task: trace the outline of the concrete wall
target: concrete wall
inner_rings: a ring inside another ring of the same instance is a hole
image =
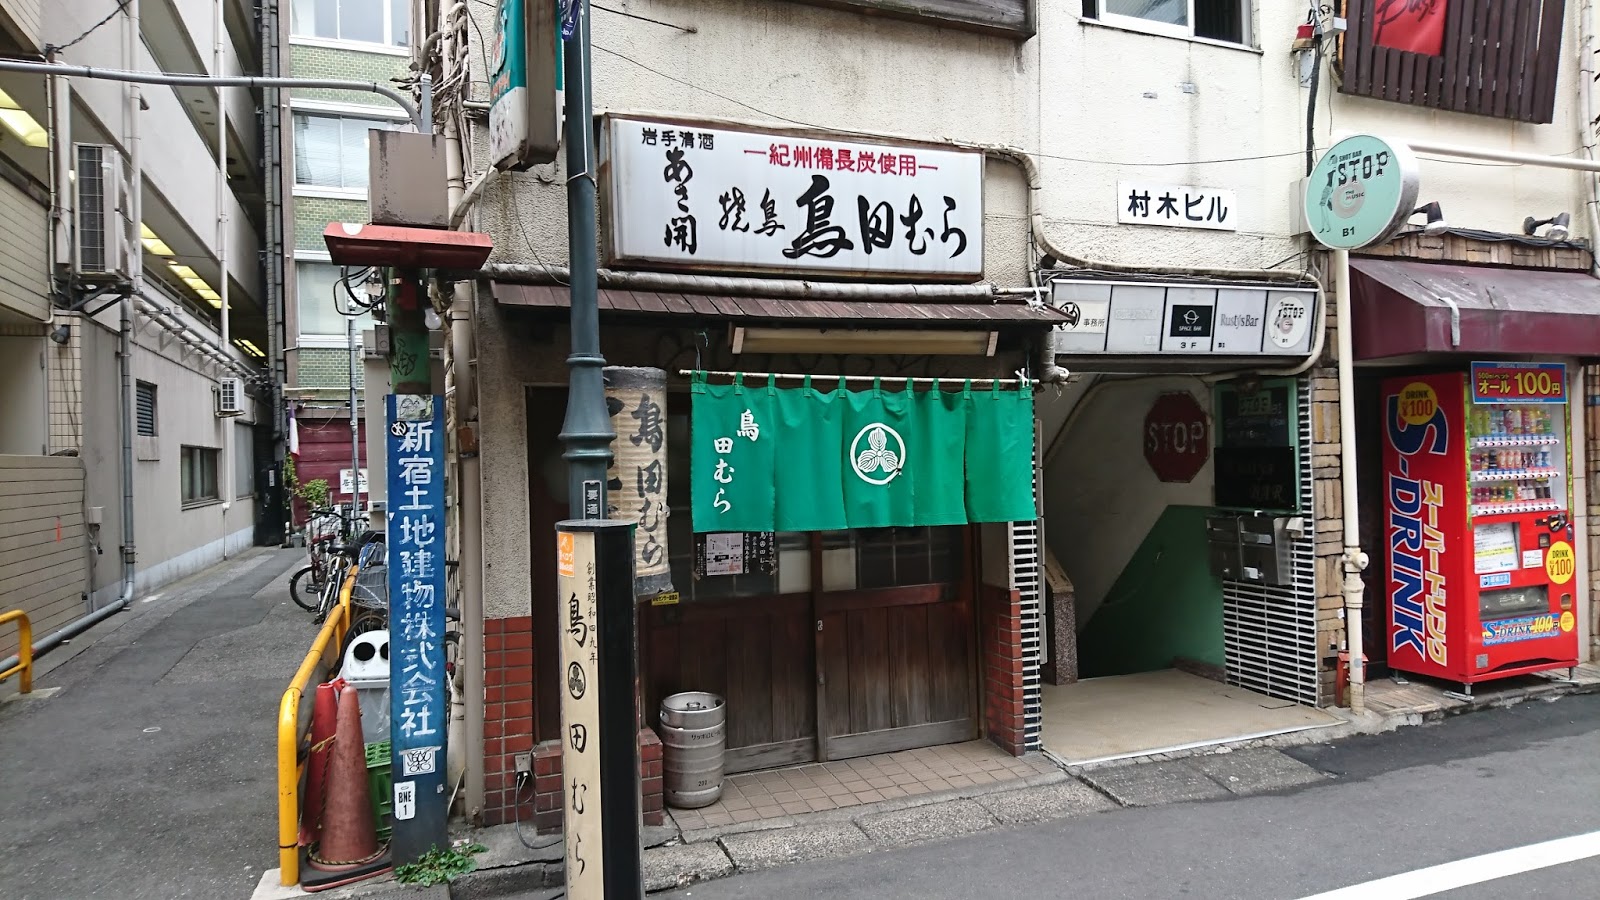
[[[1290,185],[1304,175],[1305,122],[1310,90],[1300,87],[1289,43],[1311,7],[1303,0],[1256,2],[1254,32],[1261,48],[1225,46],[1120,30],[1080,18],[1078,3],[1040,3],[1040,98],[1048,114],[1039,118],[1044,213],[1051,233],[1066,252],[1119,263],[1177,266],[1266,267],[1300,251],[1289,234],[1293,205]],[[1317,102],[1316,145],[1326,149],[1340,134],[1361,131],[1531,153],[1564,155],[1580,146],[1578,4],[1570,3],[1564,32],[1555,122],[1535,125],[1330,93],[1335,83],[1325,70]],[[1451,225],[1519,233],[1524,216],[1573,212],[1573,235],[1587,234],[1587,222],[1580,223],[1582,180],[1578,174],[1554,169],[1423,159],[1421,202],[1439,201]],[[1117,224],[1119,178],[1237,190],[1237,233]],[[1209,164],[1163,165],[1213,160],[1240,160]]]
[[[40,336],[0,336],[0,424],[0,454],[43,454],[47,452],[47,387],[43,344],[48,340]]]
[[[896,135],[922,141],[1037,146],[1039,40],[1019,42],[895,20],[787,3],[731,4],[714,0],[630,3],[629,13],[694,25],[699,32],[691,35],[597,10],[593,20],[594,43],[614,52],[594,52],[596,111],[637,112],[701,117],[875,135]],[[547,167],[496,181],[480,206],[480,228],[496,235],[495,261],[564,264],[567,257],[565,182],[558,165],[554,174]],[[1029,263],[1024,180],[1014,165],[990,162],[985,179],[987,278],[1008,286],[1024,286]],[[479,34],[493,36],[492,5],[468,4],[481,29],[473,31],[473,59],[480,51]],[[485,143],[478,140],[478,160],[488,155]],[[686,88],[671,78],[688,80],[701,89]]]
[[[224,442],[225,430],[256,422],[261,411],[251,402],[245,417],[221,418],[214,415],[217,368],[191,352],[185,354],[166,333],[149,327],[136,332],[132,377],[157,385],[157,435],[134,462],[135,542],[138,554],[136,588],[142,593],[198,571],[252,545],[254,533],[254,507],[250,499],[229,498],[229,469]],[[108,324],[79,319],[83,381],[81,454],[87,472],[85,505],[104,508],[100,539],[106,553],[93,559],[94,602],[100,606],[117,596],[121,575],[117,552],[122,543],[120,380],[116,358],[117,334]],[[181,469],[183,445],[219,449],[218,488],[222,499],[186,506],[182,501]]]
[[[1169,506],[1209,506],[1212,502],[1212,465],[1210,460],[1191,483],[1165,483],[1158,480],[1143,456],[1143,425],[1145,416],[1160,394],[1187,390],[1209,414],[1211,407],[1210,390],[1196,378],[1173,376],[1103,381],[1082,402],[1086,404],[1060,438],[1056,454],[1047,461],[1044,477],[1045,538],[1076,590],[1077,628],[1081,635],[1148,534]],[[1067,401],[1045,393],[1036,400],[1041,417],[1050,414],[1050,406]],[[1204,545],[1202,532],[1194,540]]]

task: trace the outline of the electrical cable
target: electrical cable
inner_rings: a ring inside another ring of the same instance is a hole
[[[1083,158],[1023,149],[1018,151],[1030,157],[1083,164],[1137,168],[1161,168],[1229,164],[1288,158],[1301,155],[1304,150],[1200,160],[1183,160],[1159,162],[1114,160],[1103,158]],[[830,127],[792,118],[768,111],[661,71],[621,53],[593,43],[594,50],[619,58],[641,69],[685,87],[693,89],[769,118],[797,126],[831,132],[835,134],[880,139],[882,135],[850,129]],[[1521,166],[1521,163],[1484,163],[1433,157],[1421,157],[1439,163],[1458,165],[1485,165],[1499,167]],[[1579,148],[1559,155],[1571,156],[1583,148]]]
[[[117,7],[81,34],[62,45],[46,44],[44,50],[47,57],[54,53],[68,49],[84,40],[100,28],[125,11],[130,0],[118,0]]]
[[[535,843],[530,843],[524,834],[520,821],[520,799],[524,785],[535,781],[531,773],[517,772],[515,778],[512,803],[514,816],[514,826],[518,839],[526,849],[537,851],[550,847],[563,839],[561,834],[548,835],[543,838],[535,837]]]

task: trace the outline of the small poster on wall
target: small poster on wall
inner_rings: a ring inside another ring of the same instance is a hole
[[[695,578],[734,575],[753,575],[774,576],[777,570],[776,538],[774,533],[707,532],[695,534]]]

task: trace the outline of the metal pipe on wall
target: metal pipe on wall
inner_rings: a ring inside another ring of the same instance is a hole
[[[121,412],[123,517],[122,530],[123,586],[121,594],[112,606],[121,608],[130,603],[134,593],[136,573],[134,459],[133,439],[134,421],[133,378],[131,368],[133,345],[134,298],[143,288],[142,236],[140,231],[143,180],[139,120],[142,104],[141,91],[137,84],[129,83],[126,88],[124,133],[130,172],[128,231],[128,267],[133,289],[120,300],[119,363]],[[140,44],[140,0],[126,0],[124,26],[124,55],[130,65],[136,58],[136,51]]]
[[[217,86],[215,93],[217,108],[217,134],[216,219],[217,257],[219,262],[220,328],[221,343],[225,349],[231,346],[231,316],[229,288],[229,217],[227,213],[227,200],[230,195],[227,168],[227,137],[228,117],[223,86]],[[222,426],[221,505],[223,556],[228,556],[229,516],[236,493],[234,466],[234,425],[231,419],[221,419]],[[222,75],[224,63],[223,42],[226,34],[224,0],[217,0],[215,7],[213,66],[211,75]]]
[[[448,315],[455,416],[453,441],[458,463],[457,506],[460,568],[463,683],[462,693],[466,707],[463,742],[467,745],[465,776],[465,802],[468,818],[476,818],[485,807],[484,761],[485,675],[484,661],[483,578],[481,468],[476,445],[478,410],[474,358],[474,283],[460,281],[454,285]],[[457,116],[446,108],[443,125],[446,153],[448,206],[452,211],[451,228],[460,227],[469,206],[465,184],[465,162]],[[449,84],[456,66],[455,30],[450,19],[458,12],[455,7],[440,14],[442,81]],[[484,184],[491,176],[484,176],[474,186]],[[465,91],[457,91],[453,97],[458,101]],[[463,437],[472,445],[464,447]]]
[[[13,71],[47,75],[59,75],[142,84],[157,84],[174,86],[278,88],[320,88],[377,93],[399,105],[419,127],[422,120],[419,107],[401,92],[377,83],[352,80],[281,77],[238,76],[215,77],[205,74],[150,72],[34,62],[0,58],[0,71]],[[128,0],[132,4],[138,0]]]
[[[1342,560],[1346,642],[1349,658],[1349,700],[1351,712],[1358,714],[1364,711],[1365,662],[1362,613],[1364,585],[1361,576],[1368,563],[1367,554],[1361,549],[1358,518],[1359,500],[1357,474],[1354,365],[1353,354],[1349,251],[1336,249],[1333,253],[1337,335],[1337,377],[1339,400],[1343,543],[1344,549]]]

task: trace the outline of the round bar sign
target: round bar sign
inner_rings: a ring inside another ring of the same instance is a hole
[[[1383,242],[1392,236],[1415,210],[1420,183],[1417,161],[1407,146],[1389,143],[1373,135],[1357,134],[1339,141],[1323,155],[1307,180],[1304,208],[1309,229],[1320,243],[1334,249],[1352,250]]]
[[[1192,395],[1185,391],[1162,394],[1147,413],[1144,431],[1144,451],[1148,464],[1161,482],[1190,483],[1209,460],[1210,449],[1208,416]]]

